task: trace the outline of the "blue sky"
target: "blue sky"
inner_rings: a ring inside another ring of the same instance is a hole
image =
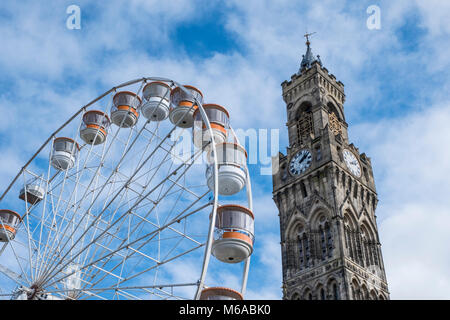
[[[4,157],[0,167],[0,189],[4,188],[24,163],[53,131],[86,102],[119,83],[143,76],[162,76],[198,86],[208,99],[227,106],[235,129],[280,129],[280,151],[284,153],[287,145],[286,115],[280,84],[297,71],[305,48],[303,35],[306,30],[318,32],[311,38],[313,54],[320,54],[325,67],[345,84],[346,102],[344,106],[351,140],[372,159],[379,200],[377,216],[388,281],[392,299],[423,298],[450,299],[450,257],[448,248],[450,219],[448,210],[450,186],[448,181],[450,132],[449,73],[450,4],[443,1],[262,1],[170,1],[118,0],[105,2],[73,1],[3,1],[0,5],[0,31],[3,47],[0,53],[0,110],[4,116],[0,118],[0,152]],[[277,210],[271,199],[271,177],[259,174],[259,165],[252,165],[257,237],[249,281],[249,298],[281,298],[281,269]],[[76,3],[81,9],[81,30],[66,29],[66,7]],[[367,7],[374,4],[381,9],[381,30],[370,30],[366,27]]]

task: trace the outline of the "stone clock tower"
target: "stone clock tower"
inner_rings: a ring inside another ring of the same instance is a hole
[[[307,33],[307,50],[302,60],[299,72],[291,76],[291,80],[282,82],[282,94],[287,107],[287,121],[289,144],[286,155],[280,154],[273,162],[273,198],[279,210],[283,276],[283,299],[389,299],[389,295],[379,239],[375,212],[378,201],[370,158],[349,141],[344,111],[344,85],[322,65],[319,56],[313,57]]]

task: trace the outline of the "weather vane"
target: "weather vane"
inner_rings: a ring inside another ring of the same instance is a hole
[[[308,45],[310,44],[309,37],[316,33],[317,32],[308,33],[307,31],[306,34],[303,36],[305,37],[307,41],[306,44]]]

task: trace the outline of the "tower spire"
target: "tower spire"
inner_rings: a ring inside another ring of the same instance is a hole
[[[303,70],[307,69],[311,67],[313,62],[317,61],[320,65],[322,65],[319,54],[315,58],[314,56],[311,49],[310,45],[310,41],[309,37],[316,33],[317,32],[308,33],[307,31],[304,36],[306,39],[306,44],[307,48],[306,52],[303,56],[302,54],[302,59],[299,71],[298,73],[301,74]]]

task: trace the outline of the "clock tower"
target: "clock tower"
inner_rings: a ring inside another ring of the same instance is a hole
[[[378,201],[370,158],[349,141],[344,111],[344,85],[322,65],[320,57],[312,54],[309,37],[307,33],[306,52],[302,59],[299,71],[281,84],[283,99],[286,103],[289,143],[286,156],[279,152],[278,159],[273,160],[273,198],[279,211],[283,277],[283,299],[323,300],[328,299],[389,299],[389,295],[379,239],[375,212]]]

